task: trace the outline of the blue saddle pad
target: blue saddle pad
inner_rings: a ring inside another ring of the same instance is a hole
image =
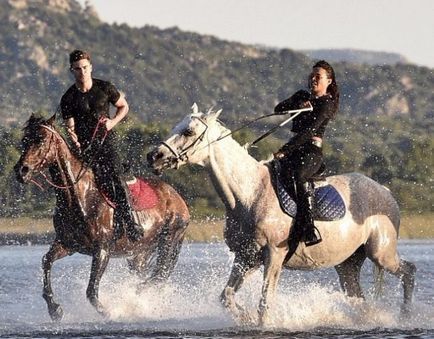
[[[315,187],[314,194],[314,198],[313,215],[315,220],[322,221],[331,221],[338,220],[344,217],[346,211],[344,202],[338,191],[331,185],[327,184],[326,186]],[[279,175],[275,176],[276,181],[278,198],[283,211],[294,218],[297,212],[297,206],[291,195],[286,190],[280,180]]]

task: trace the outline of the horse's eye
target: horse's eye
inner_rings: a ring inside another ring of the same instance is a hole
[[[192,136],[194,134],[193,130],[189,128],[189,129],[184,130],[182,133],[183,136],[188,137]]]

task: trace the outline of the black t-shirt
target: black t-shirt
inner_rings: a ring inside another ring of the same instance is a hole
[[[312,105],[313,109],[311,112],[303,112],[294,118],[291,131],[297,134],[288,143],[292,145],[300,145],[310,140],[314,136],[323,138],[326,126],[337,110],[336,103],[330,95],[326,95],[319,97],[314,97],[308,92],[304,90],[300,90],[292,96],[278,104],[275,108],[275,113],[283,112],[288,110],[299,109],[303,103],[309,100]]]
[[[63,119],[74,118],[75,128],[75,132],[80,143],[85,147],[91,140],[94,132],[97,126],[100,116],[109,117],[110,104],[114,104],[120,99],[120,92],[109,82],[97,79],[92,79],[93,83],[91,88],[86,94],[79,91],[75,84],[70,87],[62,97],[60,105]]]

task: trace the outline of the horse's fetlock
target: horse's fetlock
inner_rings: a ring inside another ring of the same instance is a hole
[[[264,300],[260,300],[260,302],[258,308],[259,313],[262,314],[266,311],[267,311],[269,307],[266,301]]]
[[[229,288],[225,288],[221,294],[220,297],[220,301],[223,306],[227,308],[228,307],[230,306],[231,302],[231,298],[233,297],[234,293],[233,294],[233,289]]]

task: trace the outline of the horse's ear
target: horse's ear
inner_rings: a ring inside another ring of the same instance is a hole
[[[194,114],[198,114],[199,113],[198,104],[197,106],[196,102],[192,105],[191,109],[192,108]]]
[[[209,119],[213,121],[217,120],[222,111],[222,109],[219,110],[215,112],[210,111],[207,115],[208,115],[208,119]]]
[[[26,123],[27,125],[31,125],[36,121],[38,120],[37,114],[36,114],[33,112],[32,112],[29,118]]]
[[[47,125],[52,126],[54,125],[56,117],[56,114],[55,114],[49,118],[46,122]]]
[[[38,115],[34,112],[32,112],[28,120],[29,121],[33,121],[38,119]]]

